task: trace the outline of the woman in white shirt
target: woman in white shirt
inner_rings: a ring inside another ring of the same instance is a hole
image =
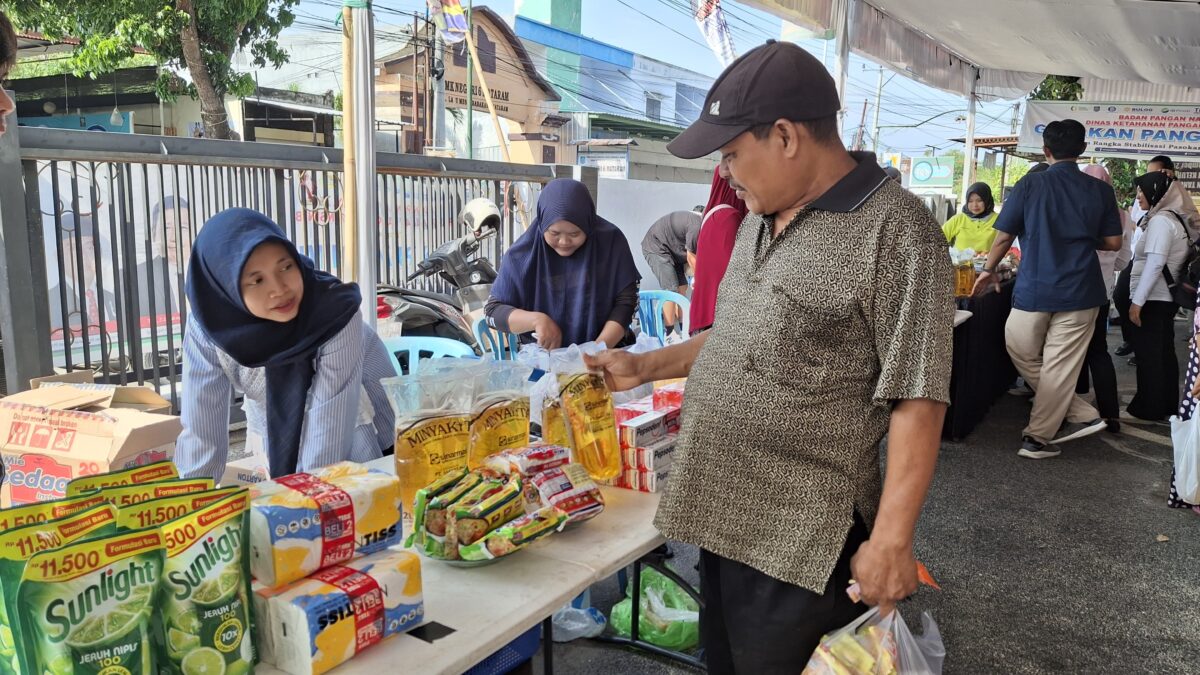
[[[1180,213],[1179,192],[1169,190],[1170,178],[1161,172],[1147,173],[1135,179],[1139,205],[1147,212],[1140,225],[1145,231],[1136,244],[1131,275],[1131,301],[1129,316],[1134,327],[1134,349],[1137,361],[1137,392],[1127,409],[1130,415],[1141,419],[1164,422],[1176,411],[1180,398],[1178,361],[1175,351],[1174,318],[1179,306],[1173,301],[1166,277],[1179,279],[1188,255],[1190,241]]]

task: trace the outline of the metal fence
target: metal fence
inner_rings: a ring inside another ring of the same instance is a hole
[[[0,221],[5,268],[0,274],[0,329],[9,389],[22,389],[29,376],[90,368],[102,382],[150,384],[175,403],[181,371],[182,339],[187,320],[183,277],[197,228],[220,210],[240,206],[262,211],[281,225],[300,251],[313,259],[317,267],[339,275],[342,214],[341,151],[323,148],[24,128],[0,139]],[[405,285],[416,264],[439,245],[465,233],[455,221],[462,203],[482,195],[501,206],[503,228],[484,253],[495,262],[529,221],[541,185],[557,176],[574,176],[577,166],[521,165],[382,153],[378,154],[376,275],[381,284]],[[419,283],[428,290],[446,290],[438,278]]]

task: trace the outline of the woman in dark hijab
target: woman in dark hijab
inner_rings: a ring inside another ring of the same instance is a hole
[[[625,235],[615,226],[597,215],[587,187],[572,179],[557,179],[546,185],[539,196],[535,221],[504,255],[486,310],[489,325],[499,330],[521,334],[526,341],[533,341],[527,334],[535,334],[538,344],[549,349],[596,340],[611,347],[627,345],[632,317],[637,308],[639,275]]]
[[[311,260],[299,253],[278,225],[265,216],[249,209],[228,209],[208,221],[195,240],[185,286],[192,312],[185,336],[182,414],[184,431],[177,445],[176,462],[184,475],[221,478],[228,454],[229,403],[234,388],[244,393],[249,445],[265,444],[267,465],[273,477],[325,466],[342,460],[365,461],[377,458],[392,444],[393,412],[378,380],[396,374],[380,338],[359,317],[361,297],[358,287],[316,269]]]
[[[948,220],[943,226],[943,233],[950,246],[962,250],[971,249],[979,253],[989,252],[993,242],[997,235],[994,225],[998,217],[990,187],[987,183],[979,182],[970,186],[967,193],[967,200],[960,213]]]

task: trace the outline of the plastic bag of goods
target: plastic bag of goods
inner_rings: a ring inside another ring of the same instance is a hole
[[[101,501],[79,510],[74,510],[64,517],[47,521],[29,521],[26,525],[7,528],[0,533],[0,675],[19,675],[25,672],[37,672],[22,645],[21,634],[17,624],[18,588],[28,562],[33,555],[91,537],[109,535],[116,531],[117,510],[111,504]],[[80,502],[79,497],[72,501]]]
[[[108,487],[113,487],[149,483],[179,478],[179,473],[173,461],[167,460],[127,469],[100,474],[80,477],[71,480],[67,485],[66,496],[71,497],[80,495],[90,491]]]
[[[530,367],[511,361],[483,361],[476,378],[475,393],[469,430],[469,448],[468,467],[472,469],[482,465],[486,457],[495,453],[528,445],[530,430]]]
[[[596,484],[579,464],[569,464],[539,472],[528,479],[535,490],[542,505],[555,507],[567,514],[568,522],[577,523],[592,519],[603,511],[605,504],[603,496]]]
[[[406,511],[412,507],[417,491],[448,471],[468,467],[470,430],[474,400],[474,389],[479,370],[479,362],[456,359],[441,359],[427,362],[420,371],[402,377],[383,379],[382,383],[395,412],[396,436],[394,445],[396,473]]]
[[[618,405],[653,395],[653,383],[646,383],[632,389],[613,393],[614,404]],[[656,337],[646,333],[640,333],[635,344],[627,348],[628,352],[634,354],[642,354],[662,348],[664,343]]]
[[[395,476],[351,462],[343,462],[308,473],[299,473],[250,486],[251,503],[250,526],[250,563],[253,576],[266,587],[273,588],[298,580],[321,569],[380,551],[402,541],[402,508],[399,482]]]
[[[153,646],[152,620],[160,600],[165,554],[164,536],[157,527],[85,539],[35,554],[26,565],[17,593],[17,623],[28,668],[22,672],[43,675],[94,675],[116,673],[123,675],[155,675],[162,665]]]
[[[661,647],[678,651],[685,651],[695,648],[699,643],[699,604],[674,581],[651,568],[643,568],[641,575],[641,601],[639,611],[639,635],[641,639]],[[620,636],[630,636],[632,619],[632,584],[626,587],[626,598],[614,605],[610,614],[611,624]]]
[[[917,638],[910,632],[898,610],[893,610],[887,617],[881,616],[878,608],[872,608],[850,624],[823,637],[804,670],[802,675],[848,675],[862,673],[878,675],[940,675],[945,655],[945,649],[937,627],[929,613],[922,613],[923,635]]]
[[[590,343],[581,347],[571,347],[563,353],[554,355],[554,369],[559,387],[559,393],[571,440],[574,461],[582,465],[593,479],[601,481],[612,479],[621,472],[621,455],[613,408],[613,399],[602,374],[589,371],[582,360],[583,354],[595,354],[604,350],[603,343]]]
[[[274,663],[279,669],[292,675],[317,675],[327,672],[384,639],[419,626],[424,620],[424,610],[420,562],[415,554],[406,551],[388,550],[325,569],[257,601],[255,606],[267,608],[258,618],[269,623]]]

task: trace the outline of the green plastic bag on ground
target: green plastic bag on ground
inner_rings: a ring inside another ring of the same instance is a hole
[[[644,568],[641,574],[641,596],[639,620],[639,638],[657,646],[678,651],[688,651],[699,645],[699,605],[677,583],[651,568]],[[630,585],[626,591],[626,598],[615,605],[611,610],[610,619],[612,625],[619,635],[627,637],[631,635],[632,598]]]

